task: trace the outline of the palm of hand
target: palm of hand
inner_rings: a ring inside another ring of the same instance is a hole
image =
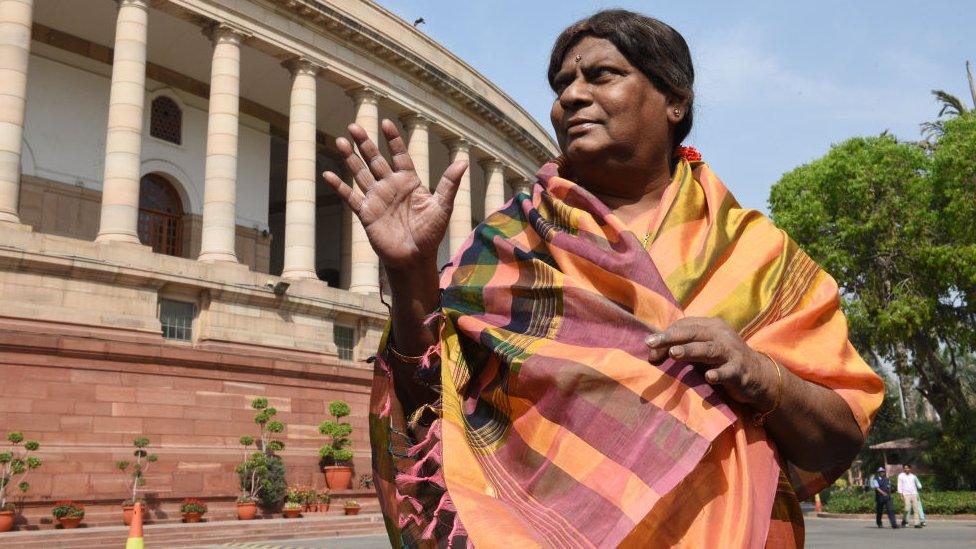
[[[388,164],[362,128],[354,124],[348,127],[363,159],[356,155],[350,143],[342,138],[336,139],[336,144],[356,182],[357,190],[347,185],[333,172],[324,172],[325,180],[358,217],[362,223],[371,246],[387,267],[399,268],[410,266],[418,261],[435,261],[439,244],[446,231],[460,180],[467,167],[467,162],[456,162],[447,168],[433,193],[429,192],[419,179],[402,138],[392,122],[384,120],[381,126],[391,152],[393,165]]]
[[[450,216],[450,206],[440,202],[437,196],[425,189],[414,171],[393,173],[378,181],[365,193],[360,212],[360,218],[370,242],[377,253],[387,265],[401,265],[417,258],[432,254],[436,256],[438,246],[446,231]]]

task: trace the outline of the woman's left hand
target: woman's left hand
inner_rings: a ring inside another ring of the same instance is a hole
[[[662,332],[649,336],[646,341],[650,350],[649,362],[659,363],[669,356],[677,360],[689,362],[705,371],[705,380],[714,385],[722,385],[731,398],[761,411],[771,409],[776,401],[777,382],[775,366],[768,357],[751,349],[726,322],[718,318],[686,317],[674,322]]]

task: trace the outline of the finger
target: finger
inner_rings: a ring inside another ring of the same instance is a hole
[[[711,340],[707,341],[694,341],[670,347],[668,351],[671,357],[685,361],[703,364],[721,364],[727,362],[728,358],[722,345],[714,341]]]
[[[645,341],[648,346],[654,348],[665,348],[696,340],[706,340],[711,338],[705,325],[706,319],[695,317],[685,317],[674,322],[664,330],[656,334],[649,336]]]
[[[739,367],[734,364],[726,364],[724,366],[707,370],[704,375],[707,382],[711,384],[730,385],[738,385],[741,378],[741,371]]]
[[[453,210],[453,203],[459,187],[462,177],[468,166],[468,161],[460,160],[454,162],[446,169],[437,185],[434,194],[445,206],[448,211]]]
[[[360,211],[365,198],[362,192],[348,185],[336,174],[330,171],[323,172],[323,177],[327,183],[349,207],[352,211],[358,215]]]
[[[356,124],[350,124],[348,127],[349,132],[355,142],[360,154],[376,180],[383,179],[393,172],[386,160],[382,156],[376,143],[371,140],[365,130],[360,126]]]
[[[364,192],[368,192],[375,181],[370,171],[364,162],[355,152],[351,143],[346,139],[341,137],[336,139],[336,145],[345,163],[358,187]]]
[[[393,122],[385,118],[381,124],[381,128],[387,141],[393,164],[393,168],[399,171],[414,171],[415,169],[411,158],[408,153],[407,146],[404,140]]]

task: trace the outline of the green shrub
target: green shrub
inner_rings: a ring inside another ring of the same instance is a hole
[[[337,400],[329,404],[330,413],[336,421],[323,421],[319,426],[319,432],[329,438],[330,442],[320,448],[319,454],[323,461],[324,465],[349,465],[353,458],[353,452],[347,447],[351,445],[350,436],[352,432],[352,427],[349,423],[342,421],[342,418],[348,416],[351,412],[349,405],[345,401]]]
[[[976,514],[976,492],[965,491],[949,492],[928,492],[922,491],[921,497],[925,514],[931,515]],[[865,513],[871,514],[875,513],[875,497],[873,491],[849,490],[833,490],[829,502],[824,503],[824,511],[832,513],[854,514]],[[900,494],[895,493],[892,498],[893,506],[897,515],[903,512],[903,502]]]

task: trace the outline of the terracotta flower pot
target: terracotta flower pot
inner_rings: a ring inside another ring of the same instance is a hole
[[[360,507],[344,507],[344,511],[345,515],[358,515],[360,511]]]
[[[193,512],[182,513],[183,521],[187,523],[196,523],[201,521],[202,515],[201,513]]]
[[[257,505],[253,501],[248,503],[237,503],[237,514],[239,520],[251,520],[255,518],[257,511]]]
[[[301,514],[301,509],[283,509],[282,511],[284,518],[298,518]]]
[[[77,528],[82,521],[83,517],[73,517],[75,518],[67,517],[63,517],[58,519],[63,529],[70,529]]]
[[[123,520],[125,525],[127,526],[131,525],[132,520],[134,512],[134,505],[130,505],[128,506],[123,506]]]
[[[14,522],[14,511],[0,511],[0,532],[7,532],[11,530],[13,526]]]
[[[328,512],[330,504],[331,503],[321,503],[321,501],[318,505],[318,512],[320,513],[324,513]]]
[[[345,490],[349,488],[352,480],[353,472],[352,467],[348,466],[327,466],[323,468],[326,482],[330,490]]]

